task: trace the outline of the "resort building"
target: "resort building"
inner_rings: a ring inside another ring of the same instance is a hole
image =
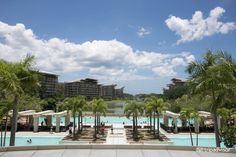
[[[117,89],[115,89],[115,93],[116,97],[121,98],[125,97],[124,96],[124,92],[122,91],[124,91],[124,87]]]
[[[102,86],[98,84],[97,80],[88,78],[87,78],[83,80],[80,80],[79,85],[79,95],[81,95],[85,96],[89,99],[93,99],[91,98],[96,97],[100,95],[100,86]]]
[[[185,85],[186,82],[181,80],[182,79],[178,79],[174,78],[170,80],[172,81],[172,83],[167,85],[168,88],[164,88],[163,90],[165,94],[166,93],[173,89],[177,87],[181,87]]]
[[[186,82],[179,79],[174,78],[170,81],[172,81],[172,83],[167,85],[167,88],[163,88],[163,95],[169,99],[175,99],[180,97],[185,94],[186,94],[187,91]]]
[[[100,96],[107,97],[115,97],[115,86],[117,85],[104,85],[100,87],[101,91],[100,89]]]
[[[39,72],[42,77],[41,78],[41,97],[45,98],[48,97],[55,96],[57,93],[58,77],[58,75],[50,72],[39,71],[41,72]]]
[[[95,79],[90,79],[89,78],[82,80],[78,81],[66,82],[65,85],[65,95],[66,97],[79,96],[79,95],[86,96],[87,99],[91,99],[91,98],[100,96],[100,86]]]
[[[117,97],[122,98],[123,96],[123,90],[124,88],[119,89],[115,89],[115,86],[117,85],[104,85],[98,84],[98,81],[94,79],[86,78],[87,79],[74,81],[64,83],[64,93],[66,97],[79,96],[79,95],[86,96],[87,99],[91,99],[94,97],[109,97],[113,98]]]

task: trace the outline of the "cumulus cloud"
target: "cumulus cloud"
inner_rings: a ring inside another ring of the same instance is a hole
[[[139,37],[143,37],[150,34],[151,32],[143,27],[139,28],[139,30],[137,32],[137,33]]]
[[[74,72],[87,72],[87,76],[95,77],[104,80],[114,80],[118,81],[125,80],[135,80],[152,79],[156,77],[163,77],[177,74],[174,70],[179,66],[185,66],[190,60],[194,60],[194,56],[190,53],[186,53],[172,54],[155,52],[141,51],[134,50],[131,46],[116,40],[101,40],[87,41],[80,44],[71,42],[63,39],[55,38],[47,39],[49,40],[40,39],[35,35],[31,29],[27,29],[23,24],[9,25],[0,21],[0,58],[10,61],[17,61],[28,54],[33,54],[36,58],[36,68],[45,71],[49,71],[57,73],[61,75]],[[152,73],[147,76],[143,73]],[[77,79],[76,77],[71,79]]]
[[[225,11],[222,7],[217,7],[210,11],[210,12],[209,16],[204,19],[203,14],[201,11],[197,11],[193,14],[191,19],[182,19],[182,18],[171,15],[165,22],[169,29],[175,32],[180,38],[177,42],[177,44],[188,42],[195,40],[200,40],[207,36],[210,36],[218,33],[219,34],[226,34],[230,31],[236,29],[236,25],[235,22],[223,22],[219,21],[220,17],[222,16]]]

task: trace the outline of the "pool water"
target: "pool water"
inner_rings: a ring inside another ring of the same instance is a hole
[[[132,119],[133,118],[129,119],[124,116],[120,117],[108,116],[105,117],[101,116],[101,122],[105,122],[107,124],[123,124],[123,121],[126,124],[132,125]],[[85,124],[89,124],[94,123],[94,117],[92,116],[87,116],[83,117],[83,123]],[[148,124],[150,123],[149,118],[145,117],[139,117],[138,120],[138,124]],[[45,124],[44,117],[40,117],[39,121],[39,125],[41,125],[42,120]],[[65,123],[65,119],[63,116],[61,119],[61,124],[63,127]],[[52,121],[53,125],[57,124],[56,123],[56,118],[54,117],[53,116]],[[170,127],[172,123],[172,118],[169,118],[168,121]],[[181,126],[181,120],[179,119],[177,119],[178,126]],[[160,123],[163,123],[163,118],[160,118]],[[73,122],[73,118],[71,118],[70,121]],[[78,121],[76,116],[76,118],[76,124]],[[157,119],[156,117],[156,121],[157,123]],[[152,118],[152,122],[153,124],[153,120]]]
[[[198,141],[198,146],[214,147],[216,146],[215,142],[215,138],[211,137],[213,138],[209,138],[207,137],[205,138],[199,138]],[[170,139],[173,143],[174,145],[185,146],[191,146],[191,142],[190,138],[185,137],[183,138],[170,138]],[[195,147],[196,145],[196,138],[193,138],[193,143]],[[225,147],[223,143],[221,143],[221,147]]]
[[[61,137],[16,137],[15,142],[15,146],[23,146],[38,145],[55,145],[59,144],[59,141],[63,138]],[[9,146],[9,142],[10,138],[8,136],[6,139],[6,146]],[[28,140],[31,139],[32,141],[32,143],[28,143],[27,140]]]
[[[18,146],[22,146],[39,145],[58,145],[62,138],[63,137],[16,137],[15,145]],[[190,138],[186,137],[180,137],[182,138],[177,137],[179,138],[170,138],[171,142],[173,142],[173,145],[186,146],[191,146],[191,143]],[[215,140],[213,137],[209,138],[207,137],[203,137],[205,138],[199,138],[198,141],[198,146],[215,147]],[[9,137],[7,137],[6,140],[6,146],[9,146]],[[196,145],[196,138],[193,138],[193,141],[195,147]],[[28,140],[31,139],[32,141],[32,143],[28,143],[27,140]],[[223,143],[221,143],[221,147],[225,147]]]

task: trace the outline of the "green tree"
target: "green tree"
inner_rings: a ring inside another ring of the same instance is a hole
[[[196,123],[200,124],[200,122],[202,119],[197,111],[193,111],[192,115],[191,116],[192,119],[194,119],[194,123]],[[196,146],[198,146],[198,142],[199,138],[198,140],[199,128],[198,131],[194,133],[196,133]],[[198,126],[199,126],[199,125],[198,124]]]
[[[194,116],[196,115],[194,110],[191,108],[185,108],[187,109],[183,109],[180,113],[180,119],[183,119],[187,121],[189,129],[191,144],[193,147],[193,141],[191,127],[192,123],[191,125],[191,119],[196,118]]]
[[[19,103],[18,107],[19,111],[32,110],[34,110],[38,112],[38,111],[42,111],[42,104],[46,103],[44,102],[45,101],[35,96],[31,96],[27,94],[23,94],[19,99]]]
[[[74,97],[66,98],[64,101],[64,105],[63,105],[65,109],[70,110],[71,110],[73,118],[73,139],[76,139],[76,115],[82,116],[82,110],[85,104],[86,104],[85,97],[81,96],[76,96],[78,97]],[[80,122],[79,120],[78,127],[78,133],[80,129],[80,127],[79,129]]]
[[[94,116],[94,140],[98,139],[97,138],[98,128],[100,124],[100,119],[101,113],[104,117],[107,111],[107,105],[103,99],[101,98],[93,98],[93,100],[91,102],[91,108],[93,112]]]
[[[150,96],[152,97],[148,97],[145,101],[148,109],[153,111],[154,124],[154,128],[153,129],[155,137],[156,137],[155,124],[156,126],[155,122],[156,116],[157,118],[157,137],[160,138],[159,119],[162,112],[165,108],[165,104],[163,99],[161,98],[159,98],[155,96]]]
[[[87,107],[87,101],[86,101],[84,96],[78,96],[77,98],[79,102],[80,106],[79,104],[80,107],[77,109],[78,115],[78,134],[82,131],[83,123],[83,113],[86,108],[87,110],[88,105]]]
[[[220,133],[223,140],[225,146],[229,148],[231,148],[235,146],[236,144],[236,125],[232,126],[224,127],[221,129],[220,128]]]
[[[139,102],[135,101],[129,101],[125,107],[124,112],[127,118],[128,118],[132,117],[133,121],[133,138],[136,139],[137,139],[138,132],[137,128],[138,122],[137,118],[143,114],[144,108],[143,104]]]
[[[220,147],[219,128],[218,130],[217,119],[217,108],[223,104],[225,104],[224,99],[230,95],[235,95],[236,75],[236,67],[232,57],[223,52],[218,52],[214,54],[213,52],[209,51],[205,54],[205,55],[202,61],[198,62],[199,61],[195,61],[189,64],[186,70],[190,75],[189,85],[192,94],[201,94],[204,96],[209,95],[211,98],[211,111],[213,115],[214,125],[216,144],[217,147]]]
[[[7,125],[9,117],[9,113],[12,108],[12,102],[11,102],[8,100],[4,100],[0,101],[0,118],[1,122],[3,122],[5,123],[1,125],[4,125],[4,133],[3,140],[2,140],[2,135],[1,138],[1,142],[2,142],[3,141],[3,145],[2,144],[2,143],[1,144],[1,146],[6,146],[5,145],[6,141],[6,139]],[[1,128],[1,132],[3,131]]]
[[[225,146],[229,148],[235,147],[233,146],[236,145],[236,126],[234,125],[232,125],[231,120],[233,119],[231,119],[234,112],[234,110],[232,109],[228,109],[224,107],[217,109],[217,113],[222,119],[222,123],[223,125],[221,129],[220,130],[220,134],[224,143]]]
[[[28,55],[24,60],[16,63],[7,62],[2,60],[0,60],[0,88],[1,90],[5,90],[12,95],[13,99],[13,112],[11,126],[10,142],[10,146],[14,146],[15,144],[15,136],[17,121],[18,107],[19,99],[23,93],[28,93],[32,94],[37,88],[39,84],[38,79],[38,75],[34,70],[32,67],[32,62],[33,64],[34,57]]]

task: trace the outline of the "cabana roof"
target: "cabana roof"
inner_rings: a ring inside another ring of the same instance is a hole
[[[53,115],[51,114],[56,113],[52,110],[45,110],[47,111],[43,111],[36,113],[34,113],[33,116],[42,116]]]
[[[66,116],[67,115],[67,111],[65,110],[66,111],[58,112],[59,113],[54,113],[53,117],[54,116]]]
[[[199,115],[199,116],[204,117],[211,117],[213,115],[209,112],[203,111],[198,111]]]
[[[18,115],[21,116],[30,116],[32,115],[36,117],[39,116],[37,117],[44,116],[65,116],[67,115],[67,111],[66,110],[64,111],[55,113],[53,110],[48,110],[39,112],[35,112],[35,110],[29,110],[25,111],[22,111],[18,112]],[[8,114],[11,115],[12,115],[12,111]]]
[[[179,113],[175,113],[170,111],[165,111],[164,114],[169,117],[176,118],[177,118],[181,115]],[[213,115],[209,112],[203,111],[199,111],[198,110],[199,116],[204,117],[210,117]]]
[[[181,115],[179,113],[175,113],[170,111],[165,111],[164,114],[169,117],[176,118],[177,118]]]

